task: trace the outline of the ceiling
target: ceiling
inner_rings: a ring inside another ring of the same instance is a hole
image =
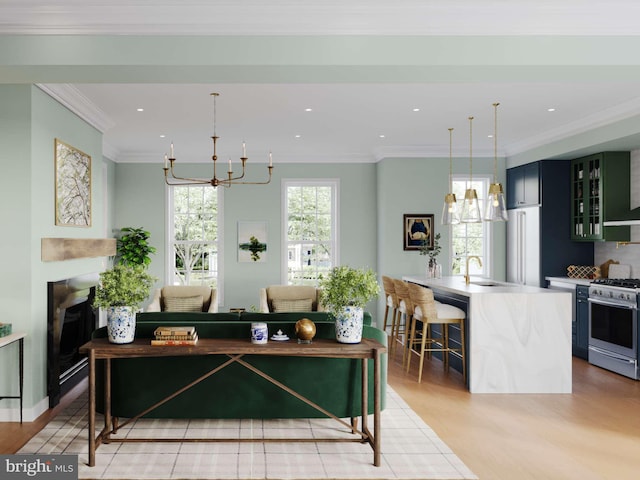
[[[178,161],[201,162],[210,161],[213,112],[212,92],[217,92],[217,133],[220,137],[218,154],[221,159],[241,157],[241,142],[246,141],[248,161],[266,161],[270,150],[275,162],[370,162],[386,157],[441,157],[449,154],[449,128],[454,127],[453,151],[456,156],[468,155],[472,139],[474,156],[493,156],[494,102],[498,102],[498,154],[512,157],[573,136],[585,135],[584,148],[558,147],[551,156],[559,158],[605,149],[640,149],[640,121],[636,130],[621,129],[619,134],[589,135],[590,131],[640,117],[639,64],[634,60],[625,66],[633,69],[630,75],[601,74],[609,52],[594,52],[598,61],[566,58],[567,65],[559,65],[559,59],[527,64],[515,75],[515,67],[491,70],[492,62],[501,67],[507,64],[504,51],[485,52],[476,59],[468,51],[463,66],[477,76],[461,75],[433,51],[396,52],[398,57],[427,58],[437,75],[411,77],[411,69],[388,64],[396,53],[380,51],[381,63],[370,78],[350,74],[359,65],[333,65],[353,44],[353,36],[374,39],[384,46],[400,37],[442,39],[441,50],[455,57],[453,67],[473,42],[482,45],[497,37],[505,52],[523,36],[547,36],[550,40],[598,45],[623,37],[634,39],[639,35],[640,4],[634,0],[591,1],[579,0],[551,1],[473,0],[429,1],[407,0],[307,1],[303,0],[259,1],[72,0],[53,2],[34,0],[1,0],[0,5],[0,38],[49,35],[62,36],[78,41],[88,35],[168,37],[202,36],[266,38],[287,36],[290,44],[309,37],[338,38],[333,51],[313,50],[314,58],[326,57],[325,70],[335,67],[331,76],[319,75],[314,82],[313,65],[305,65],[305,57],[288,61],[301,69],[308,67],[303,78],[288,70],[275,80],[265,73],[264,83],[257,74],[249,81],[241,75],[202,75],[197,82],[184,65],[154,65],[154,75],[124,76],[116,83],[107,75],[93,75],[80,84],[49,74],[25,76],[103,130],[105,154],[116,161],[161,161],[173,140]],[[610,73],[626,60],[615,50]],[[234,44],[241,58],[252,56]],[[544,45],[545,52],[554,52],[554,43]],[[456,46],[455,37],[469,38]],[[262,63],[252,59],[256,73]],[[273,62],[283,61],[275,51]]]

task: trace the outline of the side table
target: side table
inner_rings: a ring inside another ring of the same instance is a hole
[[[0,348],[15,342],[19,341],[19,396],[0,396],[0,400],[5,399],[20,399],[20,422],[22,425],[23,419],[23,391],[24,369],[24,338],[26,337],[26,333],[17,332],[0,338]]]

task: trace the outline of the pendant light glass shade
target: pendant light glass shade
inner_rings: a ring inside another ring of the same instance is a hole
[[[449,192],[445,196],[441,220],[441,225],[451,225],[460,223],[460,219],[456,197],[454,193],[452,193],[452,134],[453,128],[449,128],[450,145],[449,154]]]
[[[481,221],[480,209],[476,189],[468,188],[465,193],[465,198],[463,204],[461,216],[461,222],[466,223],[480,223]]]
[[[488,196],[486,202],[484,220],[489,221],[507,221],[508,219],[505,197],[501,183],[492,183],[489,187]]]
[[[460,218],[458,210],[457,200],[455,194],[451,193],[445,194],[445,196],[442,214],[442,219],[441,221],[442,225],[452,225],[460,223]]]
[[[506,201],[502,185],[497,182],[497,108],[499,104],[497,102],[493,104],[494,108],[494,182],[490,185],[485,207],[484,220],[493,222],[498,221],[507,221],[508,217],[506,205]]]
[[[466,190],[462,208],[461,217],[460,221],[464,223],[481,223],[481,218],[480,209],[476,190],[472,188],[472,122],[474,117],[470,116],[469,118],[470,132],[470,153],[469,157],[470,161],[470,167],[469,188]]]

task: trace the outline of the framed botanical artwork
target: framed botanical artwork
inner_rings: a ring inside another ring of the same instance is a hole
[[[428,248],[434,248],[434,214],[404,214],[403,219],[403,250],[420,250],[426,240]]]
[[[54,150],[55,168],[55,224],[61,226],[71,226],[86,227],[91,226],[91,157],[85,153],[63,142],[56,138]]]
[[[257,221],[258,222],[240,221],[238,224],[238,262],[266,262],[267,254],[267,222]]]

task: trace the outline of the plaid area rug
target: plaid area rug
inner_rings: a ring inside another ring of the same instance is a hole
[[[378,468],[373,465],[373,454],[369,445],[357,443],[283,443],[239,442],[113,443],[101,445],[96,451],[96,466],[88,468],[87,395],[81,395],[20,450],[19,454],[78,454],[79,479],[265,479],[478,479],[418,415],[387,385],[387,402],[381,421],[382,462]],[[220,437],[257,438],[320,438],[350,436],[345,428],[332,419],[236,420],[169,420],[141,419],[119,431],[118,436],[128,436],[133,428],[137,437],[158,438],[162,436],[192,438]],[[96,426],[101,429],[103,418],[97,415]]]

